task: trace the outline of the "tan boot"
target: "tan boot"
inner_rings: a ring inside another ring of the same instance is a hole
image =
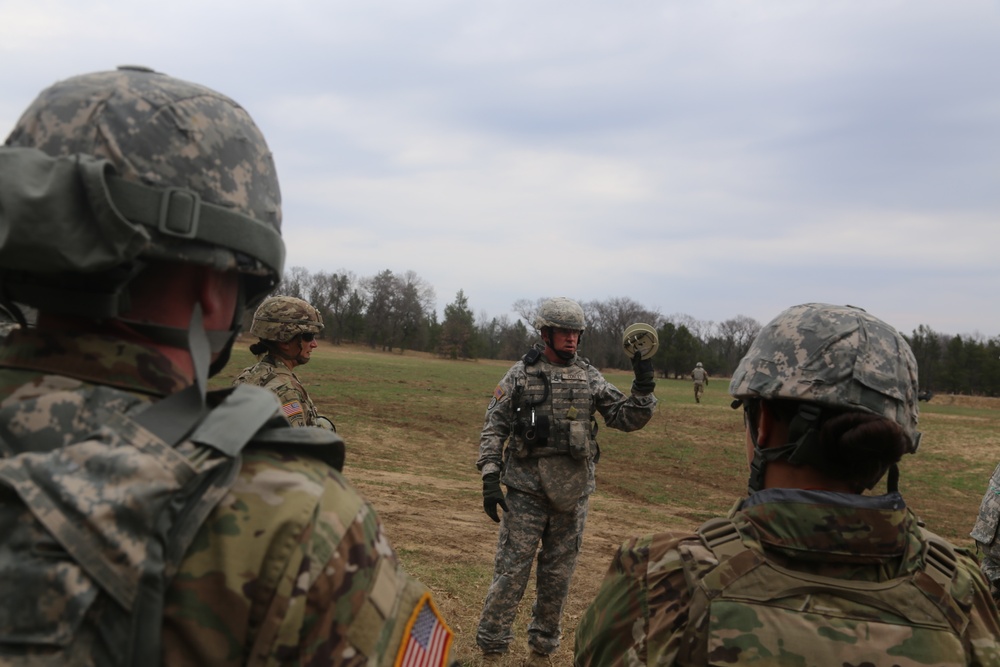
[[[532,650],[530,654],[523,664],[523,667],[552,667],[551,657],[548,655],[542,654]]]

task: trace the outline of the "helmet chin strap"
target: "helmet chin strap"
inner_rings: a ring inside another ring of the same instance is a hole
[[[207,412],[206,396],[211,354],[209,339],[204,328],[201,306],[196,303],[186,334],[186,343],[182,347],[190,351],[194,373],[194,382],[184,389],[156,402],[136,417],[137,423],[152,431],[169,444],[173,445],[185,437]],[[182,331],[177,328],[170,331]]]
[[[822,412],[819,407],[808,404],[802,404],[790,422],[788,434],[790,442],[784,445],[762,449],[758,442],[757,425],[752,417],[752,413],[747,412],[751,441],[754,453],[750,465],[750,474],[748,484],[748,495],[763,490],[766,465],[775,460],[784,459],[794,465],[811,465],[822,469],[824,458],[819,446],[818,427]]]
[[[194,326],[197,317],[197,327],[201,332],[200,338],[205,338],[210,361],[206,362],[206,377],[213,376],[222,370],[228,362],[233,344],[241,328],[244,311],[244,285],[241,279],[229,331],[211,331],[204,329],[202,311],[200,304],[195,304],[192,313],[191,325],[186,329],[158,324],[153,324],[122,318],[117,319],[156,343],[189,350],[194,361],[194,351],[191,347],[191,336],[190,327]],[[210,359],[214,356],[214,362]]]

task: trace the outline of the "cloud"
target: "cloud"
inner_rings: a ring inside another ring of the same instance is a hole
[[[986,0],[843,0],[768,0],[740,3],[722,0],[528,2],[521,0],[330,1],[174,3],[159,6],[108,0],[81,6],[54,0],[0,4],[0,54],[19,65],[0,72],[0,122],[9,127],[42,86],[74,74],[133,62],[217,88],[247,106],[268,138],[281,174],[289,264],[372,275],[382,270],[414,270],[437,290],[439,310],[463,288],[474,311],[502,315],[515,300],[564,292],[586,301],[626,295],[648,307],[718,321],[743,312],[764,321],[792,303],[819,299],[865,306],[906,330],[924,322],[941,331],[1000,333],[1000,312],[996,308],[1000,151],[999,11]]]

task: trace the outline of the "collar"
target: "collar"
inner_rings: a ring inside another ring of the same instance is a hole
[[[921,537],[916,517],[908,510],[899,492],[875,496],[812,490],[774,488],[763,490],[748,497],[739,505],[734,518],[741,518],[751,525],[755,537],[766,551],[777,551],[794,560],[813,560],[861,563],[880,561],[921,552]]]
[[[0,348],[0,367],[34,371],[46,374],[65,376],[96,384],[106,385],[132,391],[161,396],[173,394],[190,384],[169,359],[153,347],[106,335],[43,331],[35,329],[18,329],[11,332]]]

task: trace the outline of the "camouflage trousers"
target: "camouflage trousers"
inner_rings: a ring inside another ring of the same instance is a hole
[[[513,638],[512,625],[529,579],[533,560],[537,550],[536,599],[532,608],[532,618],[528,627],[528,645],[536,652],[549,655],[559,647],[561,632],[561,617],[579,552],[588,509],[588,496],[582,497],[574,509],[566,512],[556,512],[545,497],[509,489],[506,501],[510,511],[503,513],[496,552],[494,576],[486,597],[476,636],[477,645],[486,653],[505,653]]]
[[[700,382],[694,382],[694,396],[697,403],[700,403],[700,398],[704,392],[704,384]]]

